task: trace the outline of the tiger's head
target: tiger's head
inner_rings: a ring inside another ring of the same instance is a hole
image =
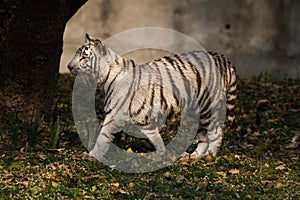
[[[98,73],[98,68],[97,64],[101,58],[102,57],[104,57],[107,53],[107,51],[105,47],[100,40],[96,39],[94,39],[87,34],[86,35],[84,44],[79,48],[75,54],[75,55],[68,65],[68,68],[72,74],[76,76],[79,73],[77,72],[94,73],[94,74]]]

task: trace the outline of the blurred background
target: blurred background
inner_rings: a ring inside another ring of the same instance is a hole
[[[220,0],[185,0],[183,1],[173,0],[89,0],[69,21],[65,30],[63,53],[61,58],[60,73],[68,72],[66,66],[73,56],[75,52],[83,43],[85,33],[89,33],[93,37],[104,40],[117,33],[131,29],[145,27],[160,27],[172,29],[183,33],[191,37],[201,44],[207,50],[211,50],[224,54],[233,61],[241,78],[248,78],[252,76],[268,73],[276,77],[300,78],[300,1],[296,0]],[[162,52],[153,53],[153,52],[140,51],[127,56],[142,63],[161,56]]]

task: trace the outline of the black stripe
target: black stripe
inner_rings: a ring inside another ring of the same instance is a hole
[[[205,69],[203,70],[201,70],[203,74],[203,76],[201,76],[200,71],[199,72],[200,68],[198,70],[198,67],[194,67],[190,61],[188,63],[193,66],[194,72],[196,74],[197,80],[197,98],[199,98],[200,93],[201,89],[202,86],[203,88],[203,84],[205,88],[206,87],[208,87],[201,82],[204,80],[202,79],[206,80],[204,79],[205,77],[205,73],[206,75]],[[200,67],[205,68],[203,63],[199,57],[198,57],[197,53],[201,53],[197,51],[193,51],[190,55],[196,60]]]
[[[177,66],[173,64],[173,60],[169,57],[168,56],[164,56],[162,60],[161,61],[167,68],[171,67],[175,70],[178,71],[177,67],[175,67]]]
[[[172,88],[171,87],[172,91],[173,97],[174,98],[176,102],[176,106],[179,106],[179,101],[175,93],[177,93],[178,96],[179,94],[180,93],[178,88],[177,87],[175,82],[174,81],[170,72],[170,70],[167,66],[168,66],[167,63],[166,63],[162,60],[160,61],[166,66],[165,68],[166,71],[170,80]]]
[[[116,57],[114,60],[117,66],[119,66],[119,64],[120,64],[118,60],[119,58],[120,57]]]
[[[179,107],[179,101],[176,95],[174,94],[176,93],[173,93],[173,97],[175,101],[176,105],[174,106]],[[173,105],[171,105],[170,112],[170,114],[177,114],[175,111],[175,109]]]
[[[182,57],[177,54],[173,56],[178,59],[176,60],[179,61],[182,65],[186,64],[182,61]]]
[[[139,107],[135,112],[136,115],[140,114],[143,109],[144,109],[148,99],[147,96],[149,95],[145,96],[144,100],[141,106],[140,105],[140,109]],[[131,108],[132,102],[132,101],[131,99],[130,106]]]
[[[210,121],[206,121],[208,122],[201,123],[202,128],[206,130],[210,123]]]
[[[206,103],[206,101],[210,102],[211,101],[209,93],[207,89],[207,87],[205,87],[203,92],[200,97],[199,101],[199,105],[202,106]]]
[[[207,119],[212,116],[211,107],[210,106],[210,102],[209,104],[205,104],[204,107],[201,108],[200,117],[201,119],[203,116],[203,119]]]
[[[173,98],[174,98],[176,103],[176,107],[179,107],[179,101],[176,95],[175,94],[174,92],[173,94]]]
[[[226,76],[227,77],[225,73],[224,75],[224,69],[227,69],[225,68],[226,66],[226,62],[224,62],[225,60],[220,58],[223,58],[219,56],[221,55],[217,54],[216,55],[215,57],[218,63],[216,70],[220,73],[220,80],[217,81],[221,81],[221,82],[218,82],[220,85],[222,81],[223,79],[224,81],[224,85],[226,88],[226,78],[227,80]],[[219,79],[219,77],[217,74],[216,75]]]
[[[212,115],[211,111],[210,110],[209,108],[205,113],[200,113],[200,119],[203,120],[209,120],[209,122]]]
[[[210,63],[211,58],[209,53],[207,53],[200,51],[195,51],[190,54],[197,62],[198,64],[199,62],[199,69],[196,70],[200,70],[201,69],[202,76],[202,80],[206,80],[207,72],[207,70],[210,71],[212,66],[211,67],[211,61]],[[200,53],[206,56],[209,64],[210,64],[210,66],[206,67],[202,61],[202,59],[198,56]],[[205,84],[207,84],[206,82]],[[206,85],[205,87],[207,87]]]
[[[135,95],[135,91],[133,91],[133,95],[131,97],[129,105],[129,114],[132,119],[133,115],[132,116],[133,113],[131,111],[132,107],[131,109],[132,105],[132,102]]]
[[[128,91],[127,96],[129,95],[129,91],[131,91],[132,90],[135,79],[136,70],[140,70],[138,72],[139,75],[138,76],[137,82],[138,81],[136,85],[138,89],[140,86],[140,82],[142,74],[142,70],[141,67],[133,67],[133,77],[132,81],[133,79],[130,89]],[[145,105],[147,100],[147,96],[144,96],[144,100],[140,108],[139,108],[135,111],[134,112],[136,113],[132,113],[130,112],[130,116],[133,117],[133,114],[137,115],[141,112]],[[133,93],[130,100],[129,106],[129,110],[131,111],[131,108],[133,104],[137,104],[137,102],[133,102],[134,97],[136,92],[137,91],[133,90]],[[131,63],[135,66],[136,66],[134,62]]]
[[[110,109],[104,113],[106,114],[104,115],[107,115],[111,113],[112,111],[112,109]]]
[[[179,66],[179,67],[183,67],[184,69],[188,69],[186,67],[186,63],[183,62],[182,58],[178,55],[177,54],[173,56],[177,59],[175,59],[175,64]]]
[[[111,67],[108,72],[106,78],[105,76],[105,80],[101,83],[100,84],[100,85],[104,85],[107,81],[109,77],[111,71]]]
[[[108,104],[108,102],[113,92],[113,90],[108,90],[110,91],[106,94],[105,95],[105,100],[104,105],[107,106]]]
[[[221,57],[223,60],[223,66],[220,68],[222,68],[221,71],[222,76],[225,76],[226,78],[227,75],[223,73],[226,73],[227,69],[229,69],[229,64],[227,59],[222,53]]]
[[[111,120],[104,124],[103,124],[102,128],[105,126],[109,125],[110,123],[114,122],[114,119],[111,119]]]
[[[124,99],[120,106],[121,107],[123,106],[126,101],[126,99],[128,99],[131,95],[132,97],[132,88],[134,92],[134,88],[136,76],[136,72],[137,68],[135,67],[132,68],[133,73],[132,77],[132,81],[130,85],[130,87],[127,92],[126,96],[124,96]],[[132,99],[131,98],[130,104],[132,103]],[[135,64],[133,61],[133,65],[135,66]],[[125,58],[122,59],[126,60]]]
[[[112,85],[118,76],[121,74],[122,70],[120,70],[115,76],[111,82],[110,83],[106,91],[104,92],[106,93],[105,96],[105,100],[104,105],[106,105],[108,100],[110,97],[113,91],[111,88]]]
[[[125,58],[121,58],[123,59],[123,67],[126,67],[127,65],[127,60]]]
[[[135,62],[132,60],[130,60],[133,68],[136,66]]]
[[[150,101],[150,106],[153,107],[154,103],[153,105],[155,94],[155,86],[156,85],[152,84],[151,93],[150,92],[151,96]]]
[[[161,59],[161,63],[163,63],[165,67],[164,69],[165,69],[167,73],[171,83],[172,88],[173,86],[172,91],[175,91],[175,88],[178,92],[179,91],[178,88],[177,88],[175,83],[170,72],[170,69],[168,67],[169,65],[162,60]]]
[[[157,73],[159,76],[160,86],[159,84],[160,90],[160,103],[163,109],[167,110],[168,108],[167,100],[166,99],[164,95],[162,75],[161,74],[160,68],[157,63],[158,62],[152,62],[154,63],[150,63],[154,65],[157,71]]]
[[[208,68],[208,76],[206,78],[208,79],[206,84],[209,85],[205,87],[208,87],[209,90],[209,95],[211,98],[211,96],[216,94],[214,92],[216,91],[216,84],[217,80],[214,79],[217,78],[213,73],[213,66],[210,66],[209,70]],[[215,57],[213,57],[214,62],[216,66],[214,66],[218,68],[218,62],[215,61]],[[213,92],[211,95],[210,93],[212,92]],[[210,60],[211,62],[211,57]]]
[[[196,76],[197,87],[196,89],[197,93],[196,97],[199,98],[200,92],[201,90],[202,78],[199,71],[194,66],[190,61],[186,62],[188,63],[191,70]]]
[[[137,71],[138,75],[136,78],[136,83],[137,89],[140,85],[140,82],[142,78],[142,71],[141,66],[135,67],[136,66],[134,62],[134,67],[136,71],[137,69],[138,73]]]
[[[202,61],[202,60],[198,55],[200,52],[199,51],[194,51],[189,54],[189,55],[193,57],[199,66],[200,68],[200,65],[203,69],[204,65]],[[204,54],[204,52],[201,52],[202,53]]]
[[[173,63],[174,61],[171,57],[167,56],[164,56],[163,58],[172,65],[175,63]]]
[[[169,58],[166,60],[173,61],[170,63],[174,64],[172,65],[174,68],[175,69],[177,68],[183,78],[184,86],[185,86],[185,90],[187,93],[188,96],[189,94],[188,98],[188,102],[190,102],[191,98],[191,92],[190,87],[189,83],[188,85],[189,81],[183,71],[180,66],[178,66],[175,62],[175,66],[173,60],[168,57],[163,57],[165,58]]]
[[[160,88],[160,96],[161,102],[160,102],[162,107],[166,110],[168,109],[168,106],[167,101],[164,95],[163,91],[163,87],[161,85]]]
[[[219,55],[218,54],[217,58],[219,62],[219,66],[218,67],[221,72],[221,75],[223,75],[223,69],[226,68],[226,59],[225,61],[224,56],[223,58],[221,54],[221,56]]]

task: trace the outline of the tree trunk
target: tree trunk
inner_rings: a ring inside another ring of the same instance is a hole
[[[13,1],[6,1],[0,4],[3,15],[0,18],[0,44],[1,48],[0,53],[0,111],[18,113],[18,117],[22,119],[31,119],[38,115],[47,114],[50,110],[59,70],[60,57],[62,52],[64,28],[68,20],[87,0],[41,0],[37,1],[29,0],[17,0]]]

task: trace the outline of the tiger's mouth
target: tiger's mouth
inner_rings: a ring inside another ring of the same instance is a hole
[[[79,61],[80,62],[88,57],[81,57]]]
[[[69,65],[68,63],[68,68],[71,73],[75,76],[78,74],[78,69],[72,65],[72,63],[70,63]]]
[[[73,69],[69,71],[75,76],[77,76],[78,72],[78,70],[74,68]]]

